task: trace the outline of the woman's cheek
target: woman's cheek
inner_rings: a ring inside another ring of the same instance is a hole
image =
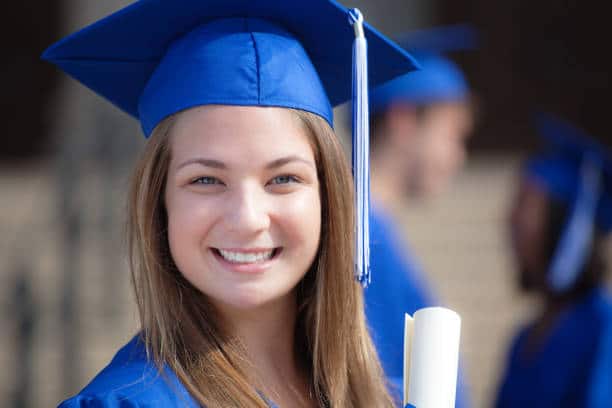
[[[312,188],[304,189],[305,190],[284,195],[278,196],[274,207],[275,217],[284,227],[285,232],[297,237],[312,234],[320,229],[320,218],[321,206],[318,191]]]
[[[205,237],[205,233],[213,222],[215,215],[214,205],[211,205],[211,200],[190,192],[178,192],[167,205],[170,238],[183,243],[184,244],[188,241],[198,242]]]

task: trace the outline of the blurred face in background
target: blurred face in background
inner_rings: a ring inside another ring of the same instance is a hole
[[[548,204],[546,193],[534,183],[521,178],[521,180],[510,211],[509,226],[512,247],[519,273],[519,283],[521,288],[525,290],[543,290],[546,286],[546,271],[547,267],[545,241]]]
[[[373,123],[372,164],[372,175],[378,180],[374,183],[375,193],[390,203],[401,201],[405,199],[425,199],[436,195],[444,190],[452,178],[462,166],[466,157],[466,141],[472,130],[474,121],[471,100],[466,99],[455,102],[440,102],[422,106],[417,106],[409,102],[396,101],[387,108],[382,116],[376,116]]]
[[[445,189],[452,178],[462,166],[466,157],[466,140],[473,128],[472,106],[466,101],[434,103],[420,108],[410,104],[396,103],[387,110],[383,127],[384,137],[377,150],[384,153],[379,156],[388,164],[390,160],[396,163],[392,166],[399,174],[396,178],[401,185],[397,186],[397,190],[407,197],[425,198],[439,193]]]
[[[413,189],[419,194],[424,196],[435,195],[444,190],[452,178],[464,164],[466,156],[466,140],[473,128],[471,109],[467,102],[447,102],[434,104],[427,107],[419,119],[415,132],[415,141],[418,147],[414,159],[412,175],[413,183]]]

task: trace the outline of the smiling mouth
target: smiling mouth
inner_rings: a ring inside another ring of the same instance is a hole
[[[277,248],[271,249],[266,251],[250,252],[230,251],[217,248],[212,248],[213,253],[227,262],[235,264],[250,264],[263,263],[277,257],[282,250],[282,246]]]

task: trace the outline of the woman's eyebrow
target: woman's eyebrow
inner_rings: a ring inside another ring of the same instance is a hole
[[[266,165],[266,169],[274,169],[295,161],[303,163],[313,168],[316,168],[313,162],[296,155],[291,155],[289,156],[283,157],[272,161]]]
[[[219,169],[227,169],[228,167],[224,162],[214,159],[203,158],[199,157],[200,158],[192,158],[185,161],[177,166],[177,170],[192,164],[198,164],[203,166],[208,167]],[[266,169],[274,169],[295,161],[303,163],[315,169],[314,163],[308,160],[297,155],[289,155],[291,156],[282,157],[274,160],[270,162],[266,165]]]
[[[201,158],[192,158],[185,161],[177,166],[177,170],[192,164],[199,164],[203,166],[210,167],[218,169],[227,169],[226,164],[218,160],[213,159]]]

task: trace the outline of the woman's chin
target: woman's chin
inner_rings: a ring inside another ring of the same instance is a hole
[[[267,306],[276,306],[280,303],[288,302],[293,294],[293,289],[283,289],[276,287],[262,287],[262,285],[240,285],[240,287],[232,288],[231,293],[227,293],[218,300],[214,301],[223,309],[232,310],[243,313],[261,311],[265,310]]]

